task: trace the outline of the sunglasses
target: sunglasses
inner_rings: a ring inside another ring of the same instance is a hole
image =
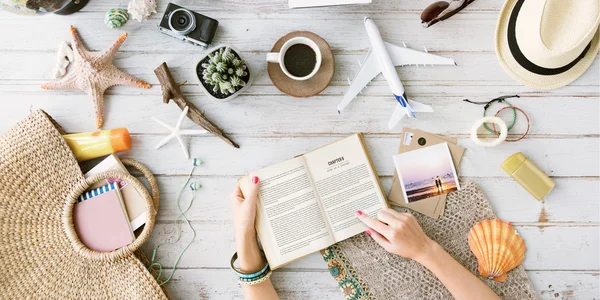
[[[427,28],[441,21],[449,18],[467,6],[475,0],[448,0],[446,1],[438,1],[430,5],[422,12],[421,17],[422,22],[423,26]]]

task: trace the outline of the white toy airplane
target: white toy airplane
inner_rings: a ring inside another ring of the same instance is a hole
[[[340,113],[372,79],[376,77],[379,73],[383,74],[391,89],[398,103],[388,124],[389,129],[393,128],[405,114],[412,118],[416,117],[414,112],[433,112],[433,109],[427,105],[407,99],[403,86],[396,71],[395,66],[414,65],[456,65],[455,61],[451,59],[394,45],[383,41],[379,31],[372,19],[365,17],[364,22],[372,47],[361,65],[359,72],[352,82],[348,91],[344,96],[343,100],[338,106],[338,113]]]

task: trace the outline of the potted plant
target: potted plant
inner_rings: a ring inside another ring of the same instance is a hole
[[[250,86],[253,77],[246,61],[242,59],[238,52],[229,46],[220,46],[210,50],[207,55],[202,58],[197,65],[196,70],[196,74],[200,82],[200,86],[208,96],[217,101],[226,101],[234,98]]]

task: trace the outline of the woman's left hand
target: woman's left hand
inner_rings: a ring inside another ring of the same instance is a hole
[[[237,253],[241,271],[255,272],[264,266],[264,260],[258,246],[256,235],[255,224],[259,186],[259,178],[253,175],[250,179],[250,188],[246,195],[243,194],[238,184],[230,196],[232,203],[233,221],[234,227]]]
[[[236,238],[246,235],[256,235],[254,226],[255,224],[258,196],[259,185],[259,178],[254,175],[251,179],[250,190],[247,195],[244,196],[238,184],[232,193],[231,192],[230,198],[232,201],[232,206],[234,227]]]

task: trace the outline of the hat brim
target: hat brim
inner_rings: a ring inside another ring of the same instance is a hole
[[[512,78],[530,88],[541,90],[547,90],[559,88],[567,85],[581,76],[589,67],[593,62],[598,52],[600,43],[598,30],[595,34],[585,55],[573,66],[564,72],[554,75],[542,75],[531,72],[520,65],[514,57],[510,49],[508,42],[507,34],[509,19],[517,0],[507,0],[504,4],[498,19],[495,36],[495,50],[499,61],[503,68]]]

